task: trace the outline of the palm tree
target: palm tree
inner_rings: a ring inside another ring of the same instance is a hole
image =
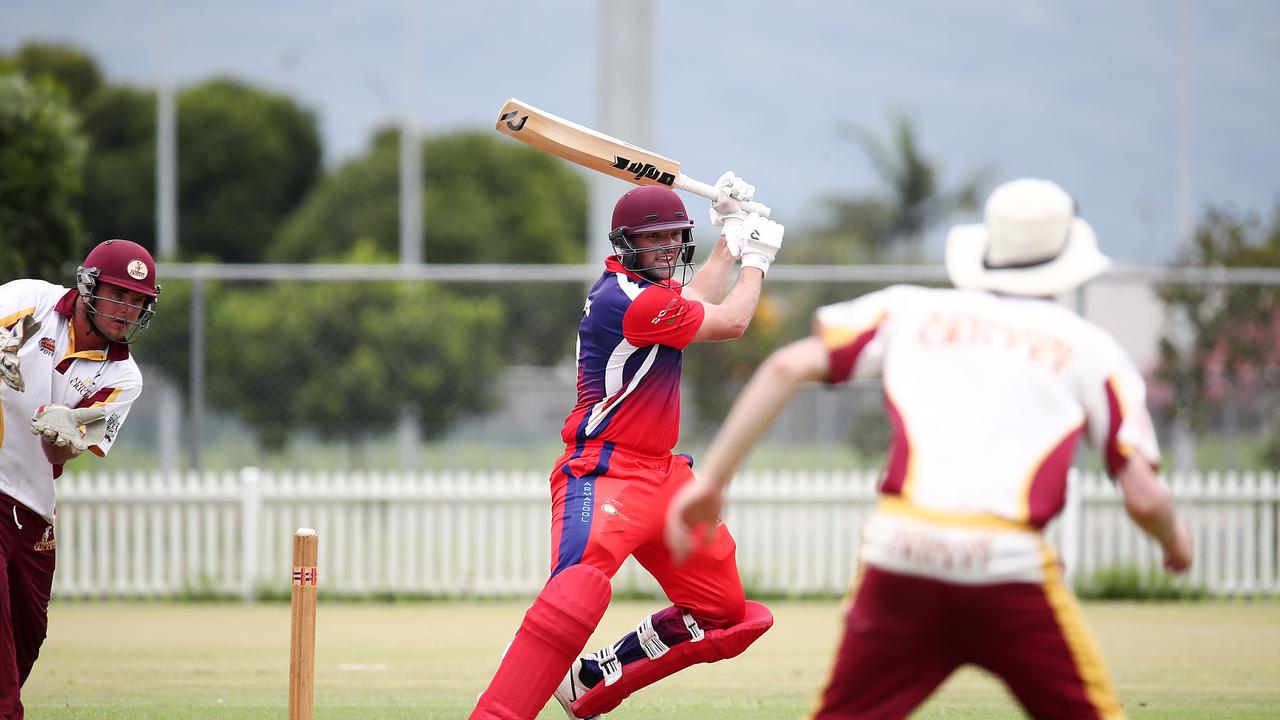
[[[900,110],[892,120],[891,138],[884,139],[866,127],[848,123],[842,133],[859,145],[869,158],[886,191],[878,195],[832,199],[827,202],[834,215],[830,235],[851,236],[864,245],[872,257],[881,258],[895,248],[901,248],[911,255],[916,255],[927,230],[950,217],[955,211],[976,209],[987,176],[986,172],[975,173],[954,189],[941,189],[938,182],[939,169],[936,163],[922,154],[911,120]]]

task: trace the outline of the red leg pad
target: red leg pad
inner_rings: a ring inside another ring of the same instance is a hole
[[[492,680],[469,717],[473,720],[531,720],[540,712],[598,625],[609,603],[612,592],[608,578],[597,569],[584,565],[576,565],[562,571],[548,582],[525,615],[523,622]]]
[[[686,641],[675,646],[656,660],[642,659],[625,665],[621,677],[612,685],[607,686],[601,682],[572,704],[573,713],[580,718],[610,712],[632,693],[696,663],[709,663],[737,656],[772,626],[774,617],[765,605],[747,600],[743,622],[726,628],[706,630],[704,639],[698,642]]]

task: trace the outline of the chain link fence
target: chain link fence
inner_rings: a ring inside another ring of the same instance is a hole
[[[561,450],[559,429],[575,398],[574,338],[585,295],[600,266],[161,265],[162,291],[157,318],[134,350],[148,383],[104,469],[230,469],[248,466],[302,469],[547,469]],[[1216,366],[1212,353],[1193,359],[1197,332],[1183,305],[1171,304],[1169,288],[1195,288],[1204,304],[1224,303],[1234,292],[1280,289],[1280,271],[1132,268],[1113,271],[1060,301],[1073,306],[1116,336],[1148,376],[1150,400],[1169,467],[1217,469],[1276,467],[1275,412],[1280,380],[1274,352],[1260,354],[1247,373]],[[691,346],[685,354],[681,450],[696,454],[708,443],[742,385],[769,351],[808,332],[813,308],[902,282],[948,286],[943,269],[930,266],[822,267],[777,266],[770,274],[756,317],[744,340]],[[786,411],[748,463],[756,469],[863,468],[878,466],[888,439],[877,383],[857,383],[839,389],[809,388]],[[1200,363],[1201,384],[1180,385],[1189,366]],[[1082,465],[1096,466],[1092,453],[1081,453]]]

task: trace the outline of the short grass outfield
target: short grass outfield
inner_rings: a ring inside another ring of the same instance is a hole
[[[52,607],[49,638],[23,694],[30,718],[66,719],[284,719],[288,673],[288,604],[56,601]],[[524,612],[527,600],[376,603],[322,602],[318,615],[316,719],[464,719]],[[1280,603],[1259,601],[1155,604],[1087,603],[1084,612],[1105,654],[1118,695],[1131,718],[1280,718]],[[804,716],[825,676],[838,636],[839,604],[834,601],[773,602],[777,626],[739,658],[714,665],[697,666],[636,695],[608,717],[612,720],[647,718],[717,720],[798,718]],[[1001,685],[988,675],[968,668],[952,677],[915,718],[1014,718],[1023,716]],[[590,647],[612,641],[658,603],[626,601],[613,604]],[[538,718],[552,720],[564,717],[554,702]]]

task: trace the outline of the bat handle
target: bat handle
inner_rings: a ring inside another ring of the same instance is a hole
[[[682,190],[696,194],[711,200],[717,199],[720,191],[714,187],[683,174],[678,174],[674,183],[675,189]],[[756,213],[764,217],[770,217],[771,208],[763,204],[749,201],[741,204],[744,210]]]

